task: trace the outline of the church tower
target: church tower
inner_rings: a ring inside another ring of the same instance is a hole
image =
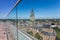
[[[30,26],[34,26],[35,22],[34,10],[32,8],[30,16]]]

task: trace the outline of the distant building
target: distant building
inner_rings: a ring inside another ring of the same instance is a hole
[[[33,32],[33,36],[34,35],[38,32],[40,36],[41,36],[43,40],[55,40],[56,36],[56,32],[51,28],[51,23],[49,22],[45,22],[41,23],[37,21],[35,21],[34,10],[32,8],[30,18],[30,27],[26,30],[28,31],[32,31]]]
[[[60,28],[60,25],[58,25],[58,28]]]
[[[34,10],[32,8],[30,18],[30,26],[34,26],[35,22]]]
[[[52,22],[51,27],[55,28],[53,27],[57,27],[57,24],[53,23]]]
[[[41,40],[55,40],[56,38],[56,32],[52,29],[49,28],[49,25],[47,25],[43,28],[44,27],[40,27],[36,26],[38,27],[33,27],[29,28],[29,31],[32,31],[34,35],[38,32],[39,34],[43,39]]]

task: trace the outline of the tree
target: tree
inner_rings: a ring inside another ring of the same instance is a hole
[[[31,30],[30,32],[26,32],[29,34],[33,36],[33,32]]]
[[[41,38],[38,32],[37,34],[36,32],[35,37],[35,38],[40,39]]]

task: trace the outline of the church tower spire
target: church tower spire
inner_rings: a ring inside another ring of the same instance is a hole
[[[31,21],[35,21],[34,10],[33,9],[31,10],[30,19]]]
[[[32,8],[30,15],[30,26],[34,26],[35,22],[34,10]]]
[[[31,17],[34,16],[34,10],[32,8],[31,13],[30,17],[31,15]]]

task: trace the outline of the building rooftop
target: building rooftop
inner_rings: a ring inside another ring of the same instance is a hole
[[[42,34],[49,36],[56,36],[56,33],[54,32],[49,32],[41,31]]]
[[[56,36],[56,32],[53,29],[50,29],[48,28],[48,30],[46,31],[45,29],[47,29],[47,28],[44,28],[45,27],[35,26],[35,27],[31,27],[37,30],[43,34],[48,36]],[[51,30],[53,30],[52,32]],[[48,27],[49,25],[47,27]],[[43,30],[44,29],[44,30]]]

